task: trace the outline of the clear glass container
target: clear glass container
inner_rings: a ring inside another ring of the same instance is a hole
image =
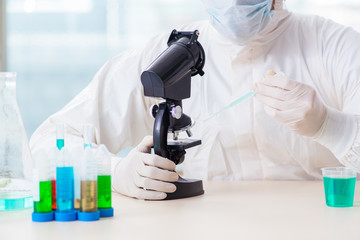
[[[16,73],[10,72],[0,72],[0,211],[24,209],[32,207],[32,186],[31,181],[26,179],[31,179],[31,176],[25,176],[24,166],[30,169],[31,161],[31,156],[25,131],[20,113],[16,99]],[[27,162],[22,162],[25,158]]]

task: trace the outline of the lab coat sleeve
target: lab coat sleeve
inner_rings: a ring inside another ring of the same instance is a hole
[[[329,107],[327,119],[324,123],[319,132],[314,136],[315,140],[322,144],[332,151],[341,163],[346,166],[354,167],[360,170],[360,73],[360,34],[351,28],[342,26],[331,21],[327,21],[324,25],[321,39],[321,43],[322,47],[321,52],[326,69],[329,74],[330,85],[335,89],[338,109]]]
[[[35,154],[39,151],[53,147],[56,142],[55,132],[57,123],[63,123],[65,126],[65,146],[70,147],[79,146],[83,144],[83,124],[88,123],[93,125],[95,129],[93,142],[94,149],[100,144],[104,144],[113,155],[112,159],[116,159],[115,154],[125,147],[129,147],[137,145],[145,135],[152,135],[153,118],[149,115],[149,107],[158,101],[156,99],[143,96],[143,90],[140,78],[141,74],[158,55],[167,47],[166,42],[169,34],[164,34],[154,38],[141,50],[121,54],[108,61],[97,73],[89,85],[68,104],[62,109],[48,118],[35,132],[32,136],[30,142],[31,153]]]

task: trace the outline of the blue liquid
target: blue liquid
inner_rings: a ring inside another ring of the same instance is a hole
[[[31,195],[30,197],[30,193],[16,192],[3,192],[5,193],[0,193],[0,211],[14,210],[18,210],[25,209],[33,207],[33,199]]]
[[[84,149],[88,147],[91,148],[92,148],[92,144],[91,143],[89,144],[85,143],[84,145]]]
[[[60,151],[64,146],[64,139],[57,139],[56,141],[57,147]]]
[[[56,201],[57,207],[57,211],[62,212],[70,211],[74,209],[74,174],[73,167],[57,167],[56,170],[56,191],[57,197]]]

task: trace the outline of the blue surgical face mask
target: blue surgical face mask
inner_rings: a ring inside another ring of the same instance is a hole
[[[249,42],[270,22],[272,15],[271,10],[272,0],[203,0],[207,10],[211,17],[211,22],[220,34],[234,41],[240,45],[245,45]]]

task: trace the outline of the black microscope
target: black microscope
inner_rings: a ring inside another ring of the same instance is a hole
[[[191,134],[190,129],[193,125],[190,117],[183,113],[182,104],[182,100],[190,97],[191,89],[191,77],[198,74],[201,76],[204,74],[203,69],[205,62],[205,53],[202,46],[197,40],[199,35],[199,31],[187,32],[173,30],[167,43],[168,47],[165,51],[160,54],[141,75],[141,80],[144,90],[144,95],[150,97],[161,97],[166,101],[152,107],[152,114],[155,119],[153,134],[154,150],[155,154],[171,160],[176,164],[182,163],[185,157],[186,149],[196,146],[201,144],[201,140],[187,139],[178,139],[179,133],[185,131],[190,138]],[[178,181],[174,182],[177,188],[176,192],[167,194],[166,200],[190,197],[200,195],[204,193],[202,180],[185,179],[180,177]],[[173,140],[168,140],[168,133],[173,133]]]

